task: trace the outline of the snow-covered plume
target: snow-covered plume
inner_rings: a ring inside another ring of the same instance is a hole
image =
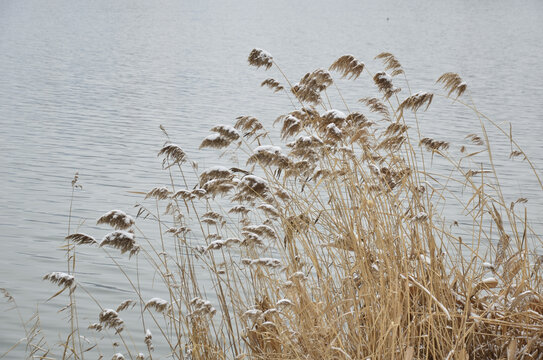
[[[98,225],[102,224],[106,224],[118,230],[125,230],[131,227],[134,223],[134,219],[121,210],[111,210],[105,214],[100,217],[97,221]]]
[[[75,280],[74,276],[61,272],[52,272],[48,274],[46,274],[43,278],[44,280],[48,280],[54,284],[64,287],[72,287],[74,284]]]

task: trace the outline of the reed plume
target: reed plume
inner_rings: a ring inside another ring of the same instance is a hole
[[[137,254],[140,250],[140,246],[136,243],[134,234],[130,232],[117,230],[106,235],[100,243],[100,247],[106,246],[110,246],[117,249],[121,251],[121,254],[129,252],[130,257]]]
[[[320,93],[328,88],[333,82],[332,78],[328,72],[322,69],[318,69],[310,73],[306,73],[299,82],[292,87],[292,91],[300,101],[316,104],[320,103],[322,101]]]
[[[168,144],[164,146],[159,152],[157,156],[163,156],[165,157],[163,161],[163,166],[164,168],[169,161],[170,165],[177,164],[183,164],[186,160],[186,154],[178,145],[174,144]]]
[[[81,245],[91,245],[98,244],[98,242],[91,236],[86,234],[80,233],[76,233],[69,235],[64,239],[71,241],[76,244]]]
[[[384,63],[386,71],[391,70],[392,70],[391,74],[392,76],[396,76],[402,74],[404,74],[404,71],[400,63],[397,59],[393,54],[387,52],[383,52],[376,56],[375,59],[382,59]]]
[[[458,74],[449,72],[440,76],[436,82],[437,83],[443,83],[444,89],[449,90],[448,97],[454,92],[456,92],[456,97],[460,97],[467,89],[467,84],[462,80]]]
[[[411,110],[415,112],[426,103],[425,112],[431,104],[433,98],[433,94],[425,92],[418,92],[409,97],[402,102],[398,108],[397,113],[398,111],[398,117],[402,117],[405,109]]]
[[[379,91],[383,93],[384,100],[387,100],[395,94],[396,94],[402,90],[394,86],[392,82],[392,77],[388,74],[383,71],[375,74],[373,78],[374,82],[378,87]]]
[[[266,86],[271,89],[275,91],[273,92],[278,92],[284,89],[284,88],[280,83],[275,80],[271,78],[267,78],[269,79],[264,80],[261,84],[262,87]]]
[[[350,55],[343,55],[334,62],[328,69],[332,71],[337,71],[341,73],[343,79],[349,75],[349,79],[356,79],[360,76],[364,69],[365,65],[364,63],[357,60],[354,56]]]
[[[111,309],[105,309],[100,312],[99,317],[99,321],[102,326],[106,328],[110,328],[115,329],[116,333],[121,333],[124,329],[124,321],[119,317],[117,312]]]
[[[200,145],[199,149],[206,148],[215,148],[219,149],[224,148],[230,145],[231,141],[230,139],[218,133],[215,133],[208,136],[204,139]]]
[[[103,224],[107,224],[114,228],[118,230],[125,230],[133,226],[135,222],[133,218],[124,212],[120,210],[111,210],[105,214],[100,217],[97,221],[97,225]]]
[[[155,187],[150,191],[146,194],[145,199],[152,198],[154,198],[158,200],[162,200],[166,199],[170,197],[171,192],[168,188],[164,187]]]
[[[75,279],[73,275],[71,275],[61,272],[52,272],[43,276],[43,280],[47,280],[51,282],[52,283],[65,288],[72,288],[74,287]]]
[[[264,67],[268,70],[273,64],[273,58],[270,53],[262,49],[254,48],[249,55],[248,60],[249,64],[258,68],[260,67]]]
[[[148,301],[147,301],[145,305],[145,309],[155,309],[157,312],[162,313],[166,311],[168,309],[169,305],[168,301],[165,300],[160,298],[153,298]]]
[[[120,304],[119,305],[116,310],[117,313],[127,309],[131,306],[134,307],[136,304],[137,303],[133,300],[129,299],[124,301]]]

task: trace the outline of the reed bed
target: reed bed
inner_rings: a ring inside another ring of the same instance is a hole
[[[171,138],[157,153],[172,181],[169,186],[150,189],[133,216],[114,209],[97,220],[113,229],[100,240],[78,231],[66,237],[69,264],[67,273],[49,273],[43,278],[61,288],[54,296],[69,294],[71,327],[61,348],[64,359],[96,358],[97,345],[82,344],[80,331],[107,332],[107,341],[118,343],[118,353],[97,352],[102,358],[127,359],[407,359],[543,359],[543,319],[542,256],[535,252],[541,241],[528,220],[524,199],[509,199],[503,194],[493,156],[507,156],[513,161],[523,161],[543,188],[533,165],[509,133],[479,111],[471,101],[467,84],[456,73],[446,73],[436,81],[443,86],[443,94],[401,90],[395,83],[408,83],[400,62],[391,53],[378,54],[384,70],[374,73],[352,55],[341,56],[327,69],[314,70],[294,84],[286,78],[267,78],[261,83],[278,96],[289,96],[293,108],[277,117],[274,128],[269,129],[257,118],[244,114],[231,123],[214,126],[199,147],[217,150],[217,155],[234,153],[241,162],[201,170]],[[119,304],[99,304],[95,323],[83,324],[78,318],[74,294],[84,297],[90,292],[74,274],[77,248],[95,246],[97,252],[120,253],[157,271],[167,297],[144,298],[135,279],[127,279],[135,298]],[[422,135],[418,115],[428,109],[434,101],[452,102],[473,112],[475,132],[454,144]],[[343,99],[334,77],[373,83],[382,97],[362,97],[357,104],[340,103],[333,107],[328,94],[334,91]],[[270,53],[255,48],[248,57],[249,64],[285,76]],[[487,129],[502,133],[512,145],[510,154],[493,154]],[[457,202],[464,224],[443,217],[438,206],[446,200]],[[137,225],[139,221],[156,221],[161,233],[146,238]],[[143,328],[129,329],[121,316],[126,311],[139,313]],[[29,333],[28,354],[47,358],[50,350],[34,344]],[[434,160],[448,165],[452,172],[432,173]],[[198,182],[188,183],[187,173],[196,173]],[[151,334],[148,323],[160,329]],[[461,225],[465,230],[461,237],[456,230]]]

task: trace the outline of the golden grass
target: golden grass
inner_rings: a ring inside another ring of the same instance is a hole
[[[329,67],[344,77],[360,80],[366,71],[382,95],[382,99],[366,97],[359,101],[369,110],[339,112],[321,97],[333,82],[331,73],[321,69],[305,75],[299,83],[290,87],[300,105],[276,119],[283,147],[273,145],[263,124],[252,116],[239,116],[233,126],[216,125],[200,147],[235,153],[247,163],[215,167],[200,172],[197,184],[185,183],[187,155],[178,145],[168,143],[158,152],[172,180],[171,186],[152,189],[145,197],[156,202],[156,213],[139,203],[137,217],[155,220],[161,228],[159,248],[138,235],[143,243],[136,243],[137,223],[122,211],[111,211],[97,220],[116,229],[100,242],[145,261],[159,273],[169,298],[144,299],[135,282],[129,281],[136,299],[123,302],[114,310],[101,307],[96,323],[77,325],[77,312],[71,312],[71,332],[63,346],[65,358],[83,358],[96,350],[106,358],[152,359],[167,356],[184,359],[543,359],[543,324],[542,259],[533,250],[539,240],[526,217],[523,198],[508,202],[500,189],[486,128],[497,126],[466,99],[467,86],[457,74],[447,73],[438,79],[448,93],[443,95],[424,92],[403,94],[394,84],[397,75],[405,75],[400,63],[391,53],[377,55],[391,73],[370,73],[366,65],[349,54],[341,57]],[[452,154],[450,143],[420,135],[417,113],[428,108],[436,98],[470,108],[479,121],[481,135],[471,134],[466,138],[479,148],[475,153]],[[108,338],[120,345],[121,352],[103,354],[92,345],[87,351],[76,336],[79,326],[101,332],[113,329]],[[466,242],[455,230],[459,223],[443,219],[437,209],[444,199],[456,199],[468,223],[462,225],[472,239]],[[86,288],[71,275],[51,273],[44,278],[59,285],[73,287],[71,294]],[[67,236],[74,272],[76,246],[97,244],[92,236],[77,233]],[[255,48],[249,56],[249,64],[267,69],[277,65],[269,53]],[[426,154],[450,165],[453,173],[430,173],[423,159]],[[129,329],[118,315],[119,311],[137,311],[141,317],[143,329]],[[284,88],[270,77],[261,84],[277,92]],[[511,138],[511,157],[526,156]],[[145,334],[136,338],[136,344],[125,342],[127,332]],[[146,320],[161,329],[154,337],[145,325]],[[212,284],[198,282],[202,266]],[[487,156],[483,164],[472,161],[474,154]],[[463,196],[450,190],[460,186]],[[154,353],[167,347],[166,353]],[[418,131],[411,129],[414,120]]]

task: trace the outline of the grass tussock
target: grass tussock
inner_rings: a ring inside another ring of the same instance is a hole
[[[381,97],[363,97],[355,112],[342,103],[341,110],[332,107],[327,93],[334,82],[331,72],[321,69],[308,73],[282,95],[294,96],[293,108],[276,118],[278,145],[259,119],[240,115],[232,125],[215,125],[199,147],[238,155],[239,163],[199,170],[195,163],[188,167],[188,155],[177,145],[167,143],[158,153],[171,177],[171,186],[154,188],[144,197],[158,207],[156,212],[138,203],[137,221],[155,221],[160,226],[159,243],[139,234],[135,219],[116,209],[100,217],[98,221],[115,229],[104,237],[96,251],[117,251],[147,262],[158,273],[168,297],[147,297],[130,281],[135,299],[123,302],[115,310],[99,306],[98,322],[88,325],[75,321],[64,345],[64,358],[82,358],[100,347],[81,345],[77,329],[109,333],[108,339],[120,345],[120,352],[99,354],[111,359],[147,359],[167,357],[186,359],[543,359],[543,309],[542,256],[534,252],[540,242],[526,215],[526,199],[508,200],[500,187],[486,127],[509,135],[472,105],[467,87],[458,74],[446,73],[436,81],[444,86],[445,93],[405,93],[394,83],[407,82],[403,67],[391,53],[377,55],[386,70],[372,74],[365,64],[348,54],[333,62],[329,70],[352,80],[373,82]],[[419,115],[437,101],[450,102],[472,109],[480,134],[471,134],[454,144],[420,134]],[[85,288],[74,275],[76,246],[98,244],[91,235],[76,233],[67,236],[71,273],[50,273],[43,278],[78,293]],[[270,54],[257,48],[249,54],[249,64],[283,74]],[[456,202],[463,218],[462,223],[442,217],[442,202]],[[137,311],[143,320],[143,329],[129,329],[118,314]],[[277,93],[285,88],[270,77],[261,84]],[[511,138],[511,161],[525,154]],[[447,164],[452,171],[434,173],[430,163]],[[186,171],[197,171],[198,181],[192,185],[186,182]],[[146,322],[160,329],[153,336]],[[474,152],[465,148],[477,145]]]

